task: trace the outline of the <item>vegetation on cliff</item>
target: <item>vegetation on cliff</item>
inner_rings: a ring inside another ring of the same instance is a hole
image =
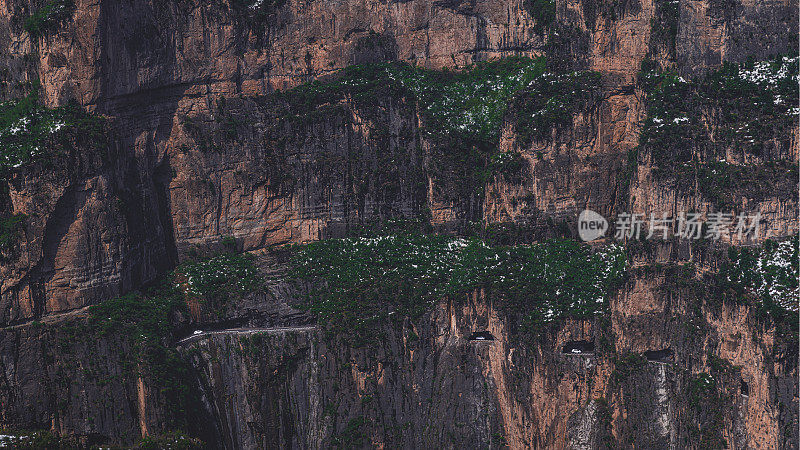
[[[515,98],[514,111],[515,129],[518,141],[524,145],[528,145],[532,140],[545,141],[550,140],[552,131],[558,131],[570,126],[572,122],[572,118],[576,111],[583,110],[599,94],[601,75],[597,72],[574,72],[563,74],[545,73],[531,81],[521,94]]]
[[[524,166],[518,153],[500,151],[499,142],[504,123],[512,123],[524,146],[535,140],[549,140],[553,132],[569,126],[573,115],[595,97],[600,88],[600,75],[592,72],[551,72],[544,57],[534,59],[512,57],[479,63],[454,70],[431,70],[400,62],[349,66],[332,76],[310,82],[284,92],[277,92],[264,99],[274,109],[276,154],[269,157],[278,160],[283,159],[287,131],[299,132],[288,124],[314,124],[325,118],[353,116],[348,113],[342,114],[344,108],[355,107],[362,126],[366,122],[370,128],[370,138],[377,142],[395,132],[388,129],[385,117],[386,108],[415,107],[408,115],[420,115],[420,128],[406,131],[409,135],[416,132],[429,143],[424,170],[432,181],[435,192],[442,197],[475,205],[480,203],[486,183],[495,175],[503,175],[515,180]],[[415,136],[406,137],[405,150],[401,148],[393,151],[411,151],[420,145]],[[275,178],[285,179],[276,173]]]
[[[164,429],[187,429],[186,416],[200,406],[194,403],[198,400],[189,372],[190,368],[174,347],[174,332],[187,311],[187,300],[200,298],[216,304],[232,296],[244,294],[260,286],[260,278],[249,257],[242,255],[219,255],[208,259],[186,262],[159,283],[141,292],[134,292],[88,307],[87,319],[62,326],[63,334],[59,345],[63,354],[71,354],[73,345],[84,340],[86,336],[102,337],[101,342],[122,342],[119,358],[124,370],[123,375],[129,382],[135,377],[141,377],[158,388],[158,400],[169,414],[164,423]],[[104,373],[108,368],[97,368],[99,382],[105,383],[116,375]]]
[[[87,113],[76,102],[55,108],[46,108],[40,104],[38,92],[38,85],[34,85],[30,94],[18,100],[4,102],[0,103],[0,176],[9,171],[20,167],[34,160],[44,160],[55,155],[63,153],[75,148],[80,143],[88,145],[97,145],[101,142],[104,131],[103,120]]]
[[[639,147],[652,156],[655,175],[660,178],[673,178],[683,190],[692,189],[696,185],[704,196],[719,208],[733,207],[736,188],[747,186],[747,197],[761,198],[775,190],[775,181],[789,189],[797,188],[781,180],[796,180],[798,173],[795,165],[775,158],[788,149],[789,130],[797,126],[800,109],[798,102],[798,57],[783,56],[764,61],[750,61],[740,65],[728,63],[702,77],[689,81],[673,72],[660,70],[653,61],[644,61],[638,82],[647,94],[648,114],[642,125]],[[746,162],[728,163],[728,152],[745,155]]]
[[[259,46],[264,46],[263,42],[265,31],[270,19],[278,12],[280,8],[286,4],[286,0],[233,0],[229,3],[235,11],[237,11],[244,20],[243,24],[249,27]]]
[[[0,260],[3,260],[3,254],[12,251],[18,240],[20,231],[24,228],[24,224],[26,216],[23,214],[16,214],[5,217],[0,217]]]
[[[232,295],[243,295],[260,287],[261,280],[253,264],[252,256],[245,254],[222,254],[207,259],[196,261],[189,261],[179,266],[175,271],[173,277],[178,288],[184,292],[187,296],[207,298],[212,297],[228,297]]]
[[[690,438],[702,448],[707,449],[722,449],[729,448],[727,441],[723,435],[724,423],[726,410],[731,403],[730,395],[722,390],[717,378],[711,374],[703,372],[692,376],[688,379],[688,399],[691,412],[693,416],[688,429]]]
[[[728,258],[721,268],[720,273],[722,287],[733,297],[745,302],[754,301],[758,312],[762,317],[772,320],[775,324],[778,334],[793,342],[798,341],[798,310],[800,310],[800,285],[798,260],[800,259],[800,240],[797,235],[792,238],[778,242],[770,240],[766,241],[762,247],[741,248],[731,247],[728,252]]]
[[[556,4],[555,0],[525,0],[524,5],[535,21],[534,29],[540,34],[548,30],[555,19],[556,13]]]
[[[726,281],[752,293],[767,304],[777,306],[790,311],[798,311],[800,290],[798,288],[798,259],[800,255],[798,251],[798,237],[777,242],[769,240],[762,247],[750,248],[741,248],[731,247],[728,254],[730,262],[724,266],[722,273]]]
[[[414,94],[420,103],[428,134],[441,139],[445,138],[454,139],[468,143],[495,145],[499,137],[500,128],[511,98],[544,73],[546,64],[545,59],[507,58],[494,61],[475,64],[458,71],[435,71],[405,66],[403,71],[395,71],[390,76],[397,80]]]
[[[41,7],[37,9],[25,20],[24,27],[32,37],[37,37],[47,32],[58,29],[62,22],[63,22],[71,17],[75,8],[74,0],[49,0]]]
[[[798,108],[798,57],[790,58],[785,56],[766,61],[753,61],[740,65],[729,63],[701,78],[687,80],[673,72],[659,70],[653,61],[644,61],[639,81],[647,95],[648,115],[643,124],[640,139],[642,146],[651,149],[656,163],[685,164],[692,161],[692,148],[709,151],[712,155],[724,157],[726,148],[737,148],[755,155],[761,155],[766,142],[787,131],[797,122]],[[710,126],[703,119],[710,114],[716,123]]]
[[[658,0],[654,2],[655,9],[654,15],[651,19],[651,31],[650,50],[651,54],[656,54],[662,51],[674,57],[680,17],[679,3],[672,0]]]
[[[494,146],[497,142],[502,122],[512,97],[544,73],[546,65],[544,58],[531,59],[514,57],[479,63],[457,70],[430,70],[400,62],[349,66],[331,79],[314,81],[275,95],[287,101],[296,117],[303,117],[313,113],[320,108],[347,98],[357,103],[373,103],[376,98],[389,94],[395,97],[409,96],[419,103],[419,109],[424,122],[422,131],[432,138],[458,141],[465,145]]]
[[[165,340],[169,338],[173,325],[170,320],[174,313],[186,310],[186,301],[190,299],[213,300],[223,301],[232,297],[244,295],[261,287],[262,280],[249,255],[231,254],[223,254],[205,259],[188,261],[180,265],[159,284],[142,293],[133,293],[100,303],[89,308],[91,331],[101,335],[118,332],[123,329],[133,340],[136,357],[147,356],[148,352],[154,349],[160,349]]]
[[[171,432],[160,435],[144,437],[138,444],[129,447],[109,446],[89,446],[82,444],[78,438],[58,436],[47,430],[34,431],[4,430],[0,432],[0,448],[8,447],[20,450],[76,450],[89,448],[94,449],[116,449],[127,448],[139,450],[159,450],[163,449],[182,450],[200,449],[205,448],[202,442],[179,432]]]
[[[547,63],[544,57],[534,59],[514,57],[473,64],[458,70],[430,70],[404,63],[387,63],[351,66],[343,69],[337,78],[324,81],[317,80],[277,95],[287,100],[293,107],[294,114],[307,115],[325,105],[330,105],[346,97],[358,102],[372,102],[381,95],[410,96],[418,102],[425,134],[435,140],[458,142],[462,146],[472,145],[488,149],[495,148],[505,117],[513,103],[517,129],[530,138],[545,138],[552,128],[564,126],[572,115],[600,86],[600,74],[595,72],[552,73],[547,71]]]
[[[81,448],[76,440],[57,437],[49,431],[29,431],[3,430],[0,433],[0,447],[8,447],[26,450],[52,449],[54,450]]]
[[[720,160],[697,164],[694,172],[699,190],[708,201],[718,209],[732,211],[738,206],[742,194],[757,201],[776,195],[782,197],[786,192],[790,195],[797,192],[797,185],[796,181],[800,175],[797,164],[787,160],[769,161],[759,164],[735,164]],[[691,180],[692,171],[681,171],[676,173],[681,176],[689,176],[684,181]]]
[[[607,310],[609,293],[621,278],[625,269],[626,257],[620,247],[611,247],[593,253],[589,247],[570,240],[554,240],[539,244],[512,246],[490,246],[479,240],[469,240],[437,235],[408,235],[319,241],[296,249],[292,266],[292,278],[310,282],[305,305],[321,322],[329,325],[334,331],[352,334],[358,340],[369,335],[370,328],[392,316],[419,315],[443,297],[457,298],[476,289],[484,289],[499,307],[518,313],[522,330],[534,336],[540,326],[565,317],[588,317]]]
[[[76,334],[82,336],[119,337],[129,348],[120,356],[127,371],[127,377],[141,376],[158,386],[160,395],[159,399],[171,416],[164,426],[181,428],[186,426],[183,420],[192,400],[189,390],[190,384],[186,382],[188,368],[171,345],[170,340],[172,329],[171,319],[175,313],[186,310],[185,301],[178,291],[165,283],[144,293],[133,293],[103,302],[89,308],[89,319],[83,323],[76,325]]]

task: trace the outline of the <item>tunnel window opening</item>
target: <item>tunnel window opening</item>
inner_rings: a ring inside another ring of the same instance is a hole
[[[562,354],[573,355],[580,355],[593,354],[595,347],[593,341],[580,340],[582,341],[570,341],[565,344],[562,349]]]
[[[494,341],[494,336],[488,331],[481,331],[477,332],[473,332],[469,337],[468,340],[471,341]]]
[[[740,380],[740,394],[744,397],[748,397],[749,395],[749,387],[748,383],[743,380]]]
[[[664,363],[671,362],[673,354],[671,349],[667,348],[668,349],[645,351],[644,355],[648,361],[653,362],[657,362]]]

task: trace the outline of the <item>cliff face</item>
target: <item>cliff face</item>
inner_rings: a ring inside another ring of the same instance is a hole
[[[751,302],[735,302],[710,288],[726,260],[726,245],[756,244],[796,234],[798,149],[796,87],[797,2],[535,1],[214,1],[89,2],[0,0],[0,139],[8,150],[0,163],[0,364],[0,426],[19,429],[45,429],[89,443],[127,443],[179,428],[215,447],[367,447],[649,448],[797,448],[797,340]],[[298,309],[308,290],[286,282],[286,257],[277,247],[353,235],[389,222],[421,224],[425,230],[468,235],[476,226],[509,231],[512,243],[556,236],[576,238],[576,215],[586,207],[604,215],[726,211],[762,215],[762,236],[752,242],[727,234],[719,245],[675,239],[651,244],[630,241],[628,281],[610,293],[607,312],[596,317],[564,318],[532,341],[519,339],[519,319],[479,289],[440,298],[422,313],[380,324],[380,340],[357,346],[313,313]],[[186,261],[230,251],[251,253],[267,285],[223,302],[215,292],[202,302],[188,294],[188,312],[170,314],[167,333],[131,344],[122,326],[98,332],[95,306],[151,285]],[[520,56],[507,66],[490,63],[464,76],[443,69]],[[194,329],[232,330],[178,342]],[[480,90],[486,79],[505,84],[501,94]],[[490,331],[492,341],[469,340],[474,332]],[[674,269],[687,262],[697,265],[690,275]],[[174,373],[164,377],[164,360]]]
[[[694,299],[686,291],[670,297],[662,292],[666,277],[662,272],[652,280],[632,280],[613,304],[612,321],[570,321],[531,346],[514,342],[507,319],[478,292],[461,301],[444,302],[419,321],[402,321],[385,328],[382,342],[367,350],[354,349],[314,332],[277,332],[241,336],[219,335],[186,347],[206,389],[221,440],[227,446],[324,448],[335,444],[395,447],[463,446],[527,448],[600,448],[618,445],[651,448],[690,448],[703,442],[713,446],[712,434],[716,432],[732,447],[792,447],[792,437],[783,431],[796,418],[794,390],[797,369],[770,346],[769,331],[750,329],[745,308],[691,310]],[[691,398],[692,386],[698,378],[685,367],[712,374],[716,383],[701,400]],[[647,354],[627,363],[599,345],[608,340],[619,354]],[[469,340],[474,331],[490,331],[494,341]],[[572,351],[577,343],[597,343],[597,347],[579,354]],[[747,395],[741,394],[741,383],[748,385]],[[714,358],[728,361],[722,367]],[[702,431],[691,430],[694,422]]]
[[[35,78],[42,83],[40,97],[47,106],[58,105],[72,99],[111,119],[113,155],[107,165],[104,186],[86,197],[117,198],[125,211],[138,211],[134,218],[115,217],[92,242],[65,241],[51,244],[51,256],[34,246],[17,276],[4,277],[4,299],[29,287],[18,279],[38,263],[45,274],[32,277],[44,287],[49,304],[42,311],[57,311],[86,305],[103,297],[81,292],[81,284],[119,293],[152,279],[164,268],[158,262],[176,262],[178,250],[226,235],[242,236],[248,249],[321,237],[318,230],[351,217],[365,218],[341,191],[319,192],[334,187],[302,176],[315,166],[278,171],[319,187],[303,186],[288,195],[261,188],[267,181],[245,165],[277,163],[265,159],[279,137],[303,141],[276,144],[287,146],[280,156],[358,153],[371,144],[402,153],[407,167],[423,165],[415,147],[429,148],[415,132],[414,105],[378,107],[376,124],[365,123],[357,105],[342,105],[349,112],[287,128],[271,129],[274,117],[260,112],[249,98],[300,83],[356,63],[400,59],[435,68],[465,64],[499,56],[549,54],[576,67],[597,70],[604,75],[604,90],[596,102],[576,117],[576,129],[544,147],[521,148],[526,155],[546,154],[541,164],[532,161],[535,188],[518,192],[521,197],[535,194],[537,211],[589,205],[606,214],[625,197],[624,193],[611,194],[628,151],[636,145],[638,126],[645,109],[633,83],[643,58],[677,58],[679,72],[692,75],[719,63],[787,52],[794,21],[793,5],[731,5],[735,10],[719,16],[693,6],[666,14],[664,5],[617,5],[609,11],[592,3],[556,5],[557,18],[548,36],[538,35],[529,11],[521,4],[400,4],[272,5],[254,9],[222,4],[198,5],[182,2],[124,7],[77,3],[73,16],[34,38],[21,25],[36,5],[4,3],[6,84],[9,94]],[[115,201],[64,199],[63,211],[55,210],[59,199],[93,179],[94,172],[65,183],[66,175],[46,174],[59,184],[55,192],[37,172],[17,172],[9,193],[14,212],[41,215],[26,241],[34,243],[59,232],[43,232],[47,222],[65,222],[63,228],[100,216],[116,214],[105,209]],[[404,197],[380,206],[405,213],[428,204],[436,221],[477,220],[482,214],[467,206],[468,217],[435,198],[427,199],[412,186],[402,189]],[[629,194],[646,203],[641,207],[646,213],[679,200],[670,194],[648,199],[669,186],[653,186],[645,165],[638,170],[643,190]],[[746,19],[757,17],[761,35],[770,37],[751,51],[753,24]],[[347,169],[370,178],[362,169],[325,167],[348,184]],[[489,219],[503,219],[502,206],[490,201],[485,210]],[[572,149],[569,162],[560,157],[555,172],[552,168],[557,148]],[[32,311],[31,293],[20,293],[21,311]],[[515,148],[513,132],[504,133],[500,148]],[[792,216],[792,207],[772,205],[772,214]],[[30,204],[34,195],[51,195],[47,206]],[[215,156],[204,153],[210,135],[217,139]],[[382,136],[374,144],[366,129],[380,127]],[[364,195],[374,202],[383,194],[366,188]],[[796,161],[797,136],[793,136],[789,158]],[[652,29],[677,29],[651,36]],[[92,260],[71,260],[77,252]],[[49,220],[52,214],[69,216],[62,220]],[[235,127],[222,135],[217,131],[224,126]],[[400,171],[400,182],[414,177]],[[220,98],[234,100],[220,108]],[[358,57],[358,51],[379,55]],[[252,180],[234,179],[244,173]]]

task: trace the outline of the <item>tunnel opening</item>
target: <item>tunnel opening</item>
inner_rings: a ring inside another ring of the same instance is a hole
[[[595,344],[591,341],[582,340],[578,341],[568,341],[562,348],[562,353],[569,355],[582,355],[593,354],[595,349]]]
[[[474,332],[469,336],[468,340],[472,342],[473,341],[494,341],[494,336],[488,331],[477,331],[479,332]]]
[[[673,355],[673,351],[669,348],[665,348],[667,349],[645,351],[644,355],[648,361],[653,362],[657,362],[664,363],[671,362]]]
[[[740,380],[740,392],[741,396],[746,397],[750,396],[749,395],[749,387],[748,383],[743,380]]]

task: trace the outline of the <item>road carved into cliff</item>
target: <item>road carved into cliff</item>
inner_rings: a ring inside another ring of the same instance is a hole
[[[304,326],[270,327],[239,328],[235,328],[220,330],[201,331],[200,333],[193,334],[177,341],[177,345],[184,345],[212,335],[229,334],[244,334],[267,333],[303,332],[308,331],[313,331],[318,328],[314,325],[308,325]]]
[[[13,323],[4,327],[0,327],[0,330],[4,331],[8,331],[25,327],[30,326],[35,323],[48,324],[50,325],[59,323],[81,315],[87,313],[90,308],[95,305],[88,305],[83,307],[42,315],[41,317],[28,319],[18,323]]]

